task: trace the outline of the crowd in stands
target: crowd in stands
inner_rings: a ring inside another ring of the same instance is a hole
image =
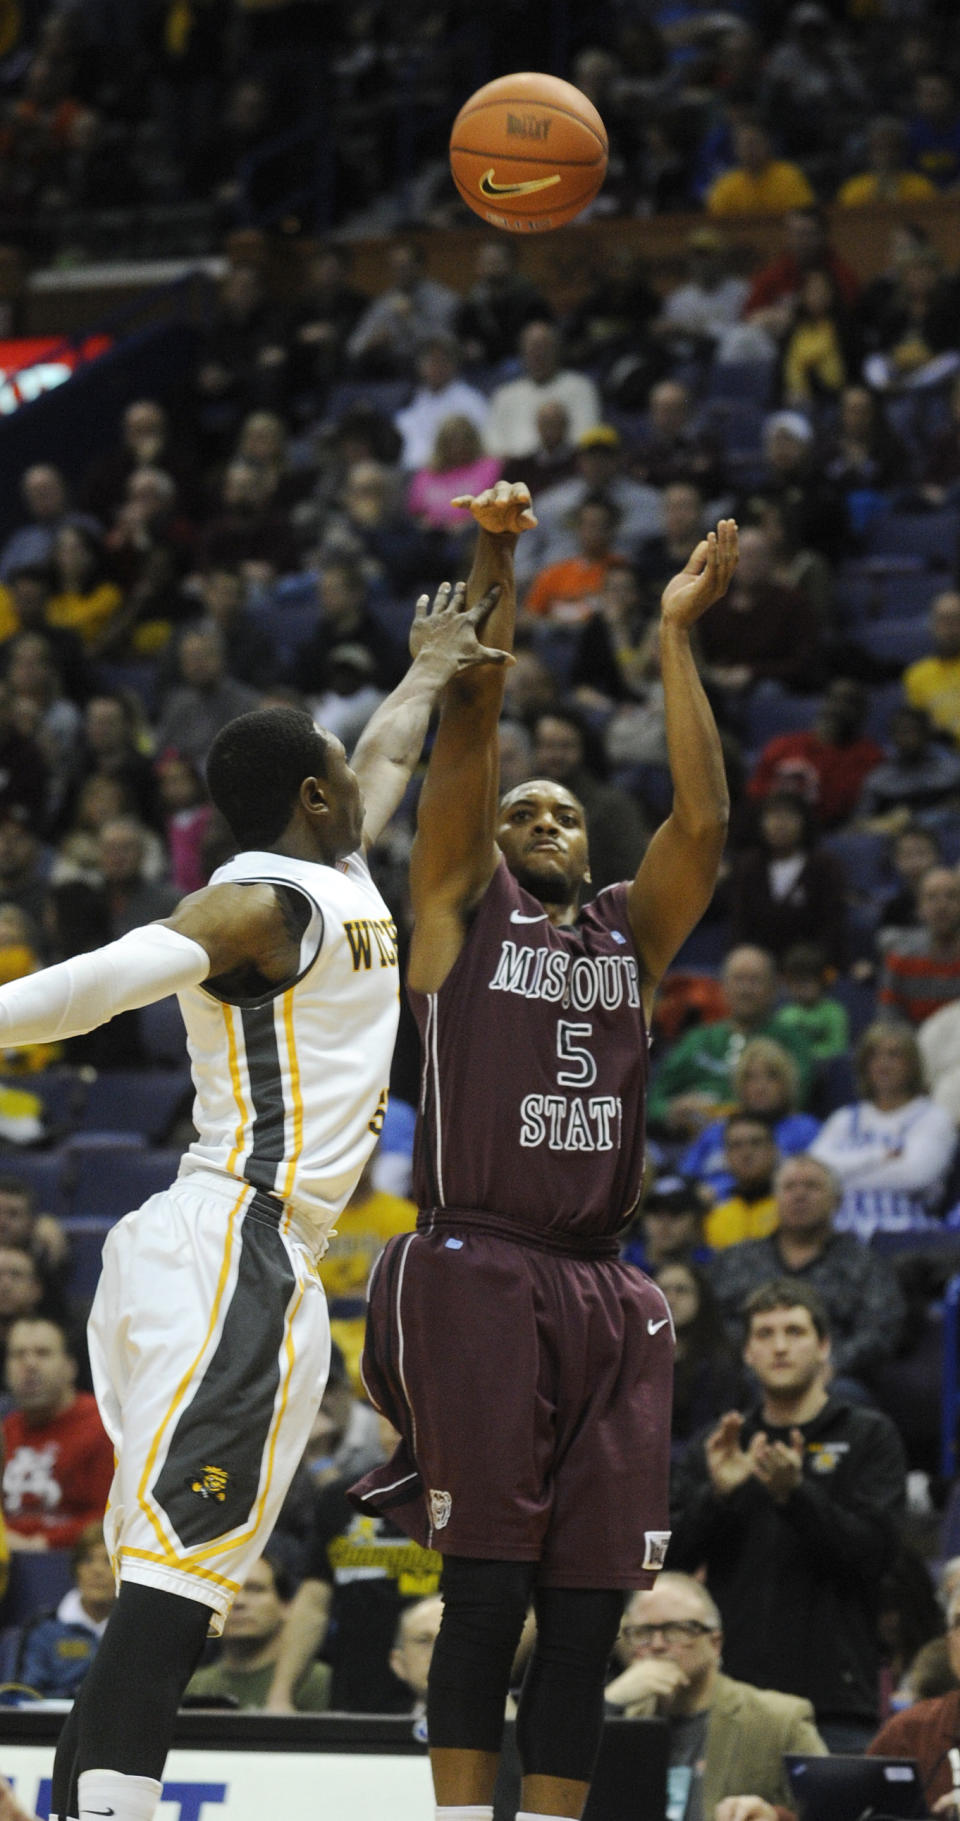
[[[294,293],[274,289],[267,240],[231,258],[187,377],[166,396],[136,396],[78,472],[49,454],[13,478],[20,505],[0,545],[0,980],[8,980],[168,914],[231,850],[204,788],[204,759],[217,730],[251,706],[300,705],[350,747],[402,670],[415,597],[470,567],[472,519],[451,501],[503,479],[529,483],[539,524],[517,546],[519,627],[500,738],[503,786],[546,773],[575,790],[587,811],[594,888],[631,876],[671,799],[656,628],[659,593],[710,523],[736,515],[741,558],[729,595],[701,622],[698,659],[724,742],[732,801],[729,844],[715,901],[663,985],[653,1031],[648,1188],[623,1252],[660,1281],[676,1326],[674,1533],[660,1586],[628,1603],[609,1691],[610,1710],[668,1716],[674,1767],[700,1767],[704,1821],[732,1797],[756,1797],[755,1821],[789,1805],[779,1754],[868,1747],[918,1755],[933,1798],[946,1790],[942,1742],[956,1727],[960,1634],[938,1431],[943,1289],[960,1262],[960,275],[908,209],[960,186],[959,58],[950,5],[771,4],[619,6],[598,7],[567,71],[597,101],[611,131],[611,178],[597,207],[622,214],[702,206],[678,282],[667,287],[616,252],[567,310],[537,288],[508,237],[479,239],[459,290],[433,277],[421,240],[394,238],[374,296],[355,285],[348,238],[312,244]],[[36,252],[69,205],[206,197],[220,229],[297,188],[297,134],[278,173],[258,152],[323,102],[336,148],[336,216],[346,233],[460,221],[440,182],[444,132],[429,127],[404,195],[386,183],[400,95],[424,91],[444,123],[458,9],[142,0],[121,10],[91,1],[31,11],[0,45],[0,237]],[[48,1695],[73,1693],[109,1616],[113,1587],[99,1529],[112,1461],[92,1397],[83,1331],[105,1225],[168,1178],[191,1131],[181,1026],[164,1006],[78,1039],[6,1055],[0,1075],[0,1333],[9,1596],[0,1610],[0,1676]],[[331,1380],[276,1532],[188,1695],[286,1711],[420,1712],[438,1615],[440,1557],[351,1509],[345,1488],[392,1447],[359,1382],[365,1286],[380,1245],[416,1220],[409,1194],[418,1040],[404,1012],[383,1139],[321,1264],[336,1342]],[[820,205],[904,204],[881,277],[862,281]],[[372,858],[405,950],[415,787]],[[744,272],[727,238],[726,217],[758,208],[781,216],[781,249]],[[511,64],[538,67],[529,11],[497,0],[487,23],[511,27]]]

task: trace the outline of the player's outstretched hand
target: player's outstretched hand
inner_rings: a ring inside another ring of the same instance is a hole
[[[537,520],[532,510],[530,491],[525,484],[500,481],[477,496],[464,495],[455,497],[451,502],[454,506],[469,510],[481,528],[491,534],[518,534],[537,525]]]
[[[432,603],[427,593],[418,598],[409,637],[410,653],[415,659],[427,650],[433,655],[450,676],[482,664],[509,666],[515,661],[511,655],[499,649],[485,646],[479,638],[480,631],[499,600],[500,588],[496,584],[470,608],[466,607],[466,582],[458,582],[455,586],[445,582],[438,589]]]
[[[662,620],[688,627],[692,626],[706,610],[726,593],[738,561],[738,528],[733,519],[719,521],[718,528],[696,547],[683,571],[671,580],[664,591],[661,602]]]

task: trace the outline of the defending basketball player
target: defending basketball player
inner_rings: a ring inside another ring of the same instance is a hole
[[[424,1049],[415,1167],[420,1211],[417,1233],[389,1242],[374,1272],[363,1371],[371,1395],[403,1437],[395,1458],[352,1490],[360,1510],[378,1510],[444,1555],[444,1616],[431,1667],[427,1720],[439,1821],[490,1821],[509,1672],[529,1601],[535,1606],[538,1636],[520,1701],[516,1730],[524,1773],[521,1813],[577,1821],[585,1802],[602,1726],[604,1672],[619,1624],[625,1590],[649,1586],[668,1545],[667,1485],[673,1345],[669,1310],[655,1284],[619,1259],[617,1235],[641,1192],[648,1022],[658,981],[712,897],[729,808],[719,738],[691,653],[691,627],[726,590],[737,561],[737,526],[723,520],[664,591],[659,631],[674,804],[633,879],[582,903],[589,886],[588,833],[578,799],[548,778],[529,781],[497,803],[497,727],[503,683],[492,671],[449,684],[420,804],[411,880],[415,917],[408,981]],[[503,483],[468,503],[481,528],[467,599],[500,585],[490,636],[509,650],[514,620],[513,546],[532,518],[527,489]]]
[[[173,1184],[111,1230],[90,1322],[90,1356],[101,1415],[119,1457],[104,1529],[119,1580],[119,1595],[100,1648],[57,1747],[51,1815],[152,1821],[179,1701],[212,1624],[215,1631],[266,1542],[314,1420],[329,1364],[330,1328],[316,1265],[382,1128],[398,1011],[396,932],[363,857],[398,803],[420,753],[431,710],[446,682],[462,667],[509,661],[478,640],[496,596],[465,606],[463,585],[443,586],[432,607],[422,596],[411,636],[416,655],[407,676],[370,721],[349,767],[341,743],[297,710],[281,709],[244,714],[217,735],[207,765],[208,787],[242,850],[168,919],[0,989],[0,1044],[5,1048],[86,1032],[116,1014],[177,992],[187,1031],[198,1133]]]

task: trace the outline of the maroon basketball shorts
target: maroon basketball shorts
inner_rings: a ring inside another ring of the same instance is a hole
[[[587,1259],[543,1251],[495,1233],[446,1230],[397,1236],[388,1243],[373,1276],[362,1371],[369,1394],[403,1438],[392,1460],[351,1489],[352,1502],[362,1511],[383,1513],[416,1540],[443,1553],[490,1559],[539,1561],[541,1584],[565,1587],[640,1589],[652,1583],[667,1546],[673,1331],[663,1293],[642,1272],[616,1258]]]

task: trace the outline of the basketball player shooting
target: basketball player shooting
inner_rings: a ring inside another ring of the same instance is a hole
[[[372,1277],[363,1375],[371,1395],[402,1436],[394,1459],[352,1488],[360,1510],[381,1512],[443,1557],[444,1614],[429,1673],[428,1726],[438,1821],[490,1821],[510,1671],[529,1602],[534,1604],[538,1632],[520,1700],[516,1731],[523,1772],[521,1816],[580,1817],[601,1735],[605,1668],[619,1627],[624,1591],[649,1586],[665,1555],[673,1342],[669,1310],[656,1284],[619,1258],[618,1235],[641,1193],[649,1020],[658,981],[711,899],[725,836],[728,802],[719,736],[691,654],[691,628],[727,588],[737,561],[737,526],[727,519],[701,544],[661,597],[660,640],[673,804],[634,878],[589,900],[588,832],[579,800],[551,779],[530,779],[498,802],[498,738],[503,673],[477,670],[448,684],[420,804],[410,875],[415,918],[408,982],[424,1048],[415,1171],[420,1211],[416,1233],[389,1241]],[[481,527],[467,600],[501,589],[487,635],[511,649],[515,610],[513,553],[518,535],[534,522],[527,488],[501,483],[466,504]]]
[[[218,1629],[267,1540],[314,1421],[329,1365],[330,1326],[316,1265],[382,1128],[398,1012],[396,931],[363,857],[397,806],[421,750],[431,711],[447,681],[460,669],[510,661],[479,641],[496,596],[465,605],[463,584],[419,600],[411,640],[416,655],[406,677],[371,719],[349,767],[341,743],[298,711],[277,708],[240,716],[217,735],[208,758],[207,786],[242,850],[165,922],[136,929],[112,943],[0,989],[0,1047],[55,1041],[176,992],[184,1018],[195,1087],[196,1137],[174,1183],[111,1230],[89,1324],[90,1356],[101,1415],[118,1454],[104,1530],[119,1582],[119,1598],[56,1752],[51,1815],[152,1821],[179,1702],[211,1627]]]

